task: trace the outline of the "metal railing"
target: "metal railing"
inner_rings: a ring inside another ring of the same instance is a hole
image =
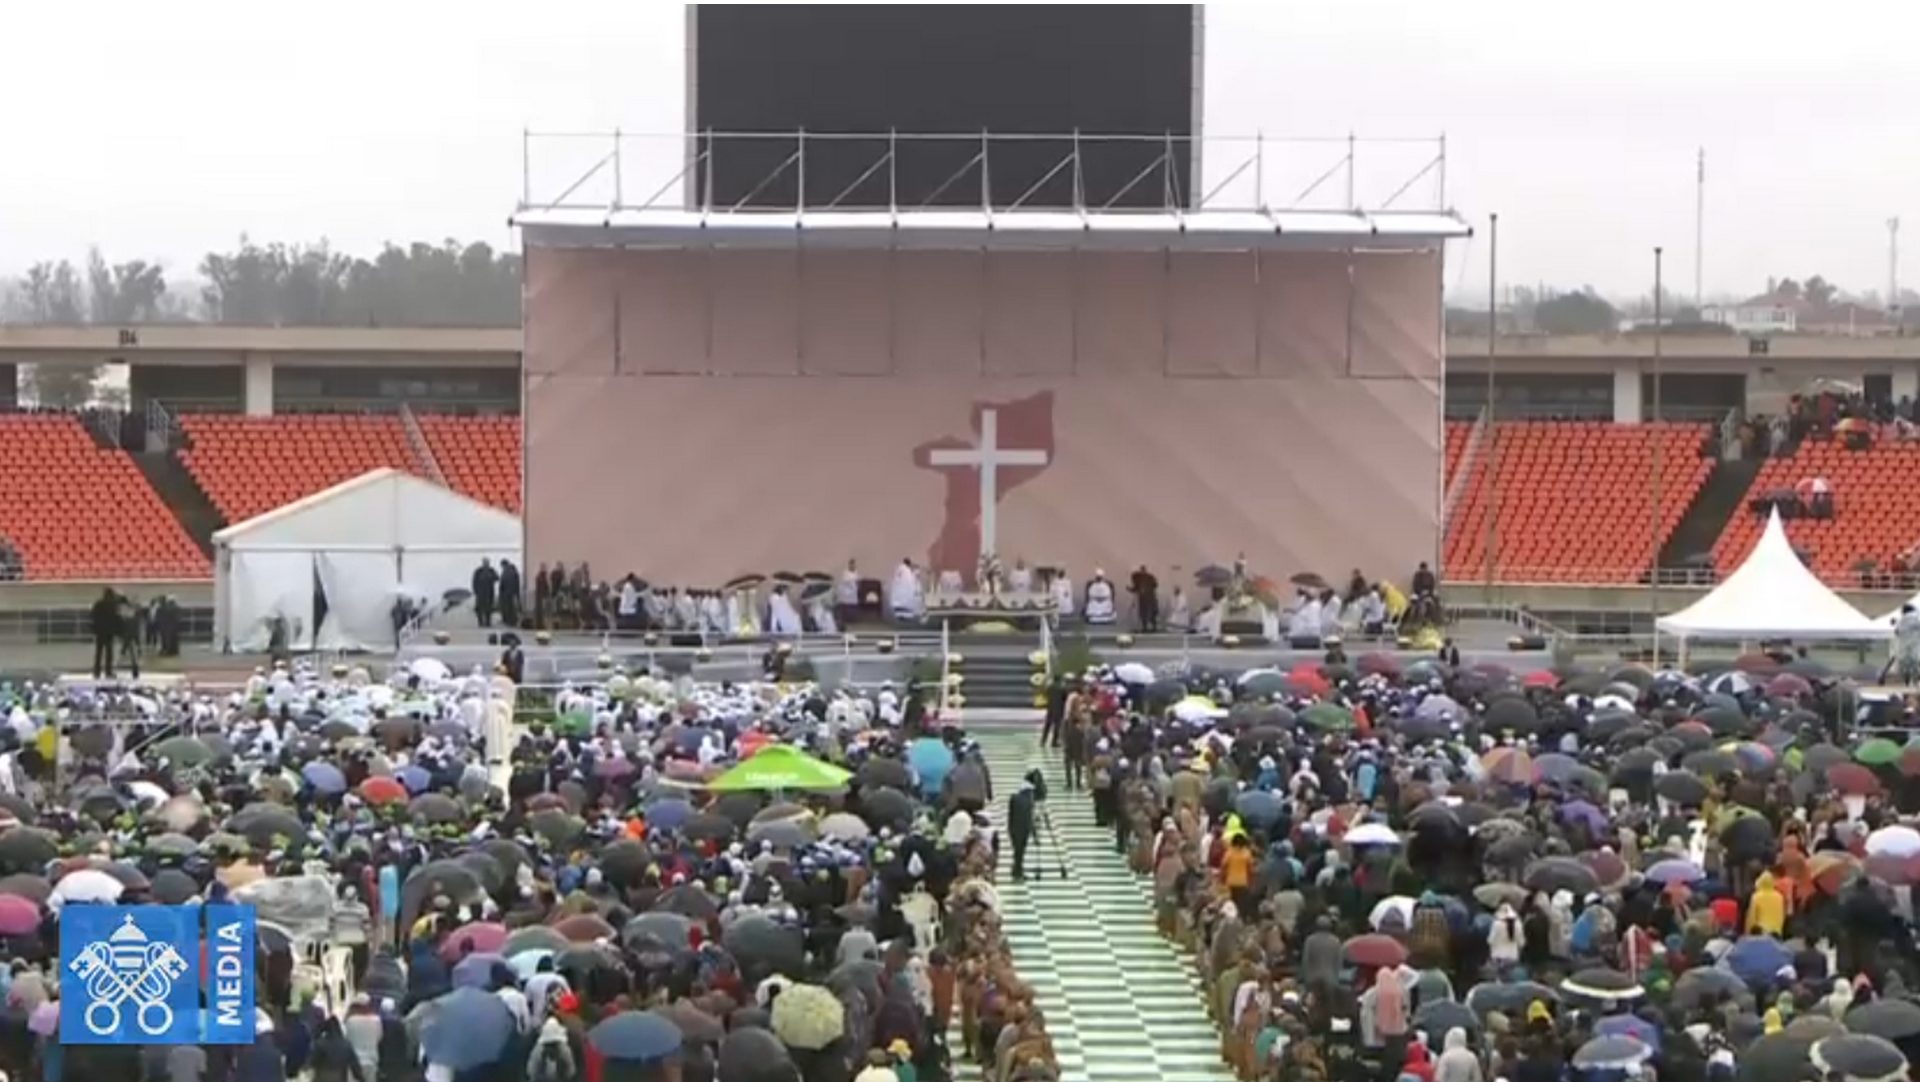
[[[1073,212],[1152,209],[1168,213],[1199,211],[1441,212],[1447,208],[1445,136],[1397,138],[1149,135],[1084,132],[723,132],[634,133],[615,131],[523,132],[522,212],[695,209],[710,214],[775,211],[904,210],[972,205],[986,212],[1010,212],[1060,205],[1045,193],[1054,185],[1068,190]],[[714,190],[715,165],[744,160],[757,180],[743,197]],[[1125,161],[1132,180],[1111,190],[1088,191],[1089,180],[1112,168],[1116,154]],[[808,185],[810,154],[815,164],[828,161],[842,186],[831,196]],[[928,192],[915,187],[930,168],[947,178]],[[781,192],[783,206],[769,208],[762,196]],[[1192,186],[1195,163],[1200,163],[1205,187]]]
[[[941,621],[941,684],[939,704],[940,714],[943,719],[951,717],[952,679],[953,671],[951,646],[951,619],[943,617]]]

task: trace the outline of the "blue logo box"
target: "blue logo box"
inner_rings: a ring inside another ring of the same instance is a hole
[[[255,1036],[257,918],[253,906],[117,906],[69,905],[60,917],[60,1039],[63,1044],[251,1044]]]

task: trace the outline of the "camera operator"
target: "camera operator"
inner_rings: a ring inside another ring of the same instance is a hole
[[[1036,816],[1044,813],[1043,805],[1046,798],[1046,782],[1039,770],[1031,770],[1023,777],[1020,789],[1009,798],[1007,830],[1013,849],[1013,862],[1012,873],[1015,881],[1025,881],[1025,857],[1036,827]]]

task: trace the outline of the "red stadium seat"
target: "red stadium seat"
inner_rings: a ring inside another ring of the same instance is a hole
[[[0,534],[19,554],[25,579],[36,580],[205,579],[210,573],[210,564],[125,451],[98,446],[78,419],[65,414],[0,415]]]

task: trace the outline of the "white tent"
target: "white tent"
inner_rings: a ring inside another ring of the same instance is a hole
[[[1680,611],[1657,620],[1658,631],[1680,637],[1737,640],[1784,638],[1807,640],[1861,640],[1889,638],[1891,627],[1864,615],[1822,583],[1793,550],[1776,510],[1757,544],[1740,566],[1703,598]]]
[[[402,471],[382,468],[215,533],[215,640],[242,652],[265,649],[274,617],[285,618],[291,647],[330,650],[386,649],[395,644],[394,603],[403,596],[437,602],[447,590],[467,588],[481,559],[520,561],[523,534],[518,517]]]

